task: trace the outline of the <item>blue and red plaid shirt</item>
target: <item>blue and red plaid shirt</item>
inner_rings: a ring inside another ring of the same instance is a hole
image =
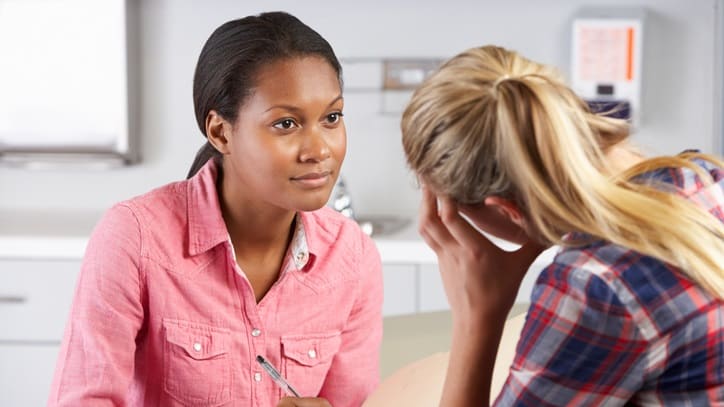
[[[713,296],[679,270],[659,260],[605,241],[598,241],[581,247],[563,249],[540,275],[533,290],[531,304],[508,378],[494,405],[501,406],[577,406],[654,405],[697,406],[724,405],[724,301]],[[710,211],[716,217],[724,223],[724,170],[706,162],[694,160],[713,177],[714,183],[705,184],[692,169],[662,169],[646,174],[646,178],[675,186],[678,193]]]

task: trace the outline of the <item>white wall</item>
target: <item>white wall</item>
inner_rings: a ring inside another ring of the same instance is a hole
[[[721,113],[721,102],[713,88],[715,81],[716,16],[715,5],[723,0],[554,0],[444,1],[420,0],[337,2],[314,0],[299,2],[294,0],[254,2],[231,0],[130,0],[140,10],[140,108],[141,164],[132,167],[106,171],[73,170],[35,171],[0,167],[0,210],[35,209],[77,209],[99,211],[117,201],[143,192],[167,182],[183,178],[196,150],[203,140],[193,118],[191,84],[195,61],[204,42],[213,29],[227,20],[266,10],[283,9],[295,14],[326,37],[342,59],[354,57],[448,57],[468,47],[493,43],[516,49],[531,58],[558,66],[567,72],[570,17],[583,5],[642,5],[649,11],[644,50],[643,118],[641,127],[634,139],[652,152],[672,153],[691,147],[710,152],[719,150],[719,134],[715,134],[715,116]],[[344,170],[358,214],[410,214],[416,210],[418,196],[404,165],[399,139],[398,120],[393,116],[380,116],[365,106],[363,97],[348,95],[346,116],[349,132],[349,151]]]

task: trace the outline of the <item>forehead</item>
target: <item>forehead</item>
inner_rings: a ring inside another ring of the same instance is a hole
[[[287,103],[297,101],[301,103],[306,101],[325,100],[327,104],[340,95],[341,91],[338,74],[326,59],[316,56],[295,57],[284,58],[262,66],[255,77],[255,85],[249,99],[250,104],[272,104],[279,103],[283,100]]]

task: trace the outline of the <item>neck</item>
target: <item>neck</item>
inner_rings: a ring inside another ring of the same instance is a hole
[[[254,255],[263,255],[263,253],[284,251],[288,245],[291,235],[291,230],[295,215],[295,211],[283,209],[255,199],[247,193],[235,189],[222,177],[219,187],[219,196],[221,209],[224,221],[238,256],[243,252]]]
[[[277,251],[286,249],[290,239],[295,213],[291,211],[282,211],[269,209],[263,210],[240,205],[232,205],[227,200],[222,206],[222,214],[233,244],[237,251],[237,256],[244,252],[262,253],[268,251]]]
[[[612,174],[618,174],[639,163],[645,159],[645,157],[627,142],[621,142],[609,148],[606,154],[607,163]]]

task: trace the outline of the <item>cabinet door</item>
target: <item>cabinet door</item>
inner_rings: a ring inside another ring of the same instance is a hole
[[[449,306],[437,265],[431,264],[420,265],[419,286],[419,290],[420,312],[430,312],[435,311],[448,310]],[[516,295],[515,304],[522,306],[529,304],[533,287],[538,276],[542,270],[550,264],[550,255],[539,258],[532,264],[526,274]]]
[[[0,343],[8,341],[19,342],[60,342],[69,311],[80,266],[80,261],[58,260],[0,260],[0,319]]]
[[[42,345],[16,345],[0,344],[0,406],[7,407],[37,407],[46,406],[58,351],[60,346]]]
[[[419,312],[428,312],[448,310],[449,306],[437,264],[424,264],[420,266],[420,287],[419,291],[420,301]]]
[[[383,315],[388,316],[416,313],[417,291],[417,266],[412,264],[383,264],[384,301],[383,306]]]

